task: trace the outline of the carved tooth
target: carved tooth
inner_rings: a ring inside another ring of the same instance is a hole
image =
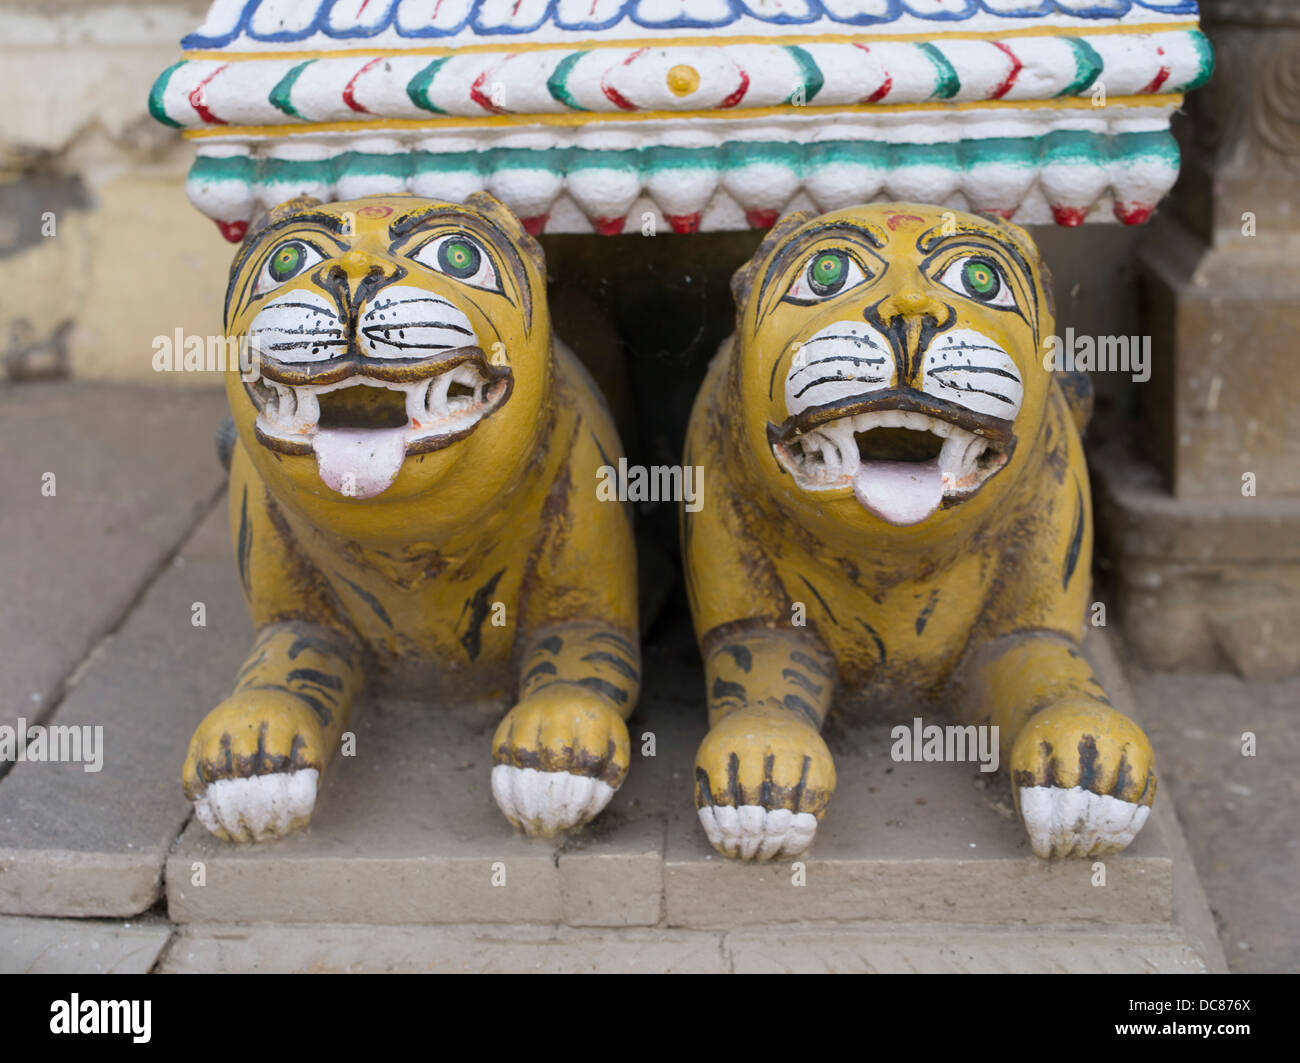
[[[432,381],[427,394],[427,406],[428,412],[436,417],[446,416],[449,411],[448,392],[453,378],[451,373],[443,372]]]
[[[407,421],[422,421],[426,417],[425,412],[429,407],[429,390],[433,385],[433,381],[418,381],[407,386],[406,392],[407,398]]]
[[[835,466],[833,470],[833,478],[838,478],[847,473],[855,473],[860,463],[860,459],[855,436],[853,419],[843,419],[827,426],[826,433],[835,448]]]
[[[318,395],[317,391],[300,388],[295,390],[296,406],[293,420],[299,426],[308,428],[315,427],[319,420],[319,406]]]

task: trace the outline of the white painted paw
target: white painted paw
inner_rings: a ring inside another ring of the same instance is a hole
[[[214,781],[194,803],[196,817],[211,832],[221,838],[234,841],[259,841],[283,836],[306,825],[310,818],[316,801],[319,773],[315,768]]]
[[[550,838],[561,832],[588,822],[606,807],[617,789],[601,780],[564,771],[551,772],[499,764],[492,769],[491,780],[493,794],[503,814],[530,837]]]
[[[1124,801],[1108,795],[1094,793],[1077,786],[1069,788],[1042,786],[1020,788],[1019,797],[1021,814],[1035,855],[1046,858],[1074,855],[1092,856],[1121,850],[1131,843],[1148,818],[1151,806]]]
[[[706,806],[697,810],[705,832],[713,846],[725,855],[747,861],[766,861],[777,857],[799,855],[811,847],[819,822],[814,814],[806,812],[795,813],[787,809],[768,810],[758,805],[743,805],[738,808],[727,806]]]

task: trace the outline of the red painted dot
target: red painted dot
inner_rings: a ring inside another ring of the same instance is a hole
[[[752,209],[745,212],[746,219],[751,228],[760,229],[771,228],[779,218],[780,210],[762,210]]]
[[[1054,206],[1051,208],[1055,222],[1059,225],[1067,227],[1076,227],[1083,224],[1088,214],[1088,208],[1082,207]]]
[[[626,221],[626,216],[612,218],[598,217],[590,219],[597,233],[606,236],[618,235],[622,232]]]
[[[218,220],[216,223],[225,240],[234,243],[242,241],[247,231],[248,221],[223,222]]]
[[[1114,212],[1117,218],[1125,225],[1140,225],[1149,220],[1154,211],[1154,205],[1121,203],[1117,201],[1114,207]]]
[[[542,215],[521,219],[525,229],[531,236],[537,236],[542,233],[546,224],[549,219],[549,214]]]
[[[692,214],[680,215],[666,215],[668,221],[674,232],[680,234],[688,234],[698,232],[701,219],[701,213],[697,212]]]

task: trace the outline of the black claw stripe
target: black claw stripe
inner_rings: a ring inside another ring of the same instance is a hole
[[[765,757],[764,766],[764,777],[760,793],[760,805],[769,809],[773,807],[772,793],[773,789],[773,775],[775,759],[775,754],[769,754]]]
[[[695,772],[697,792],[697,807],[707,807],[715,804],[711,791],[709,776],[705,769],[696,766]]]
[[[811,764],[811,756],[804,755],[801,773],[799,781],[794,790],[792,807],[795,812],[801,811],[801,807],[806,788],[807,780]]]
[[[1045,774],[1044,785],[1051,787],[1058,786],[1057,763],[1051,743],[1044,740],[1040,746],[1045,764]]]
[[[1112,796],[1120,798],[1132,781],[1126,753],[1122,753],[1118,764],[1115,784],[1110,792]]]
[[[1078,743],[1079,761],[1079,786],[1088,791],[1095,791],[1098,756],[1099,756],[1096,739],[1093,735],[1084,735]]]
[[[604,651],[594,651],[583,656],[581,660],[591,662],[597,662],[607,664],[626,678],[635,682],[640,680],[637,670],[628,662],[622,658]]]
[[[737,753],[731,753],[728,758],[728,766],[727,770],[728,780],[728,788],[732,799],[733,807],[738,808],[743,804],[739,781],[739,771],[740,763]]]

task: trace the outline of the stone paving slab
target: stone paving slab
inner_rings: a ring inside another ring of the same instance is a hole
[[[720,973],[730,969],[721,949],[722,935],[657,929],[594,930],[530,925],[445,926],[288,926],[236,927],[206,924],[183,925],[158,968],[163,973],[247,972],[266,973],[365,973],[369,972],[522,973]]]
[[[121,923],[0,917],[0,974],[105,974],[110,973],[143,974],[151,970],[172,935],[172,925],[156,919],[135,923]]]
[[[0,586],[0,725],[14,726],[19,717],[34,724],[57,701],[63,682],[101,639],[117,624],[165,558],[175,549],[214,498],[225,476],[214,456],[212,437],[227,404],[222,391],[186,392],[81,384],[59,383],[0,387],[0,537],[4,552]],[[54,473],[54,496],[42,495],[45,473]]]
[[[928,927],[845,924],[834,927],[781,926],[730,932],[671,929],[584,930],[519,924],[484,926],[232,926],[220,924],[188,924],[181,928],[158,967],[162,973],[235,972],[266,973],[469,972],[550,973],[690,972],[783,973],[1206,973],[1207,965],[1195,949],[1165,928],[1145,927],[1097,932],[1045,928],[1021,934],[956,927],[937,931]]]
[[[178,782],[188,740],[199,719],[225,694],[253,636],[237,589],[223,502],[214,506],[189,543],[165,570],[120,631],[106,641],[58,709],[52,721],[61,726],[102,728],[102,768],[87,772],[83,763],[18,762],[0,782],[0,912],[19,915],[130,916],[150,908],[159,896],[164,858],[191,811]],[[190,623],[196,601],[206,607],[206,627]]]

